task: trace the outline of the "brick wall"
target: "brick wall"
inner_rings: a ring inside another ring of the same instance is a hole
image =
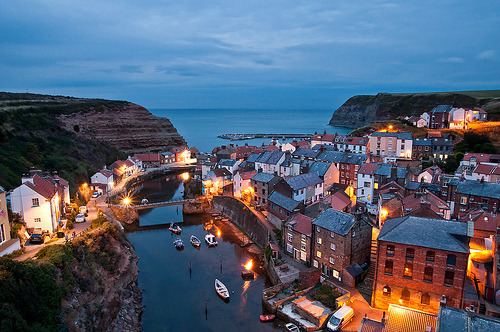
[[[442,295],[444,295],[453,302],[448,301],[448,305],[460,308],[463,294],[463,290],[467,267],[468,254],[451,252],[440,250],[379,241],[378,246],[378,255],[375,278],[374,289],[372,299],[372,306],[383,309],[387,309],[390,303],[398,304],[432,313],[437,314],[440,300]],[[407,247],[416,250],[413,261],[413,273],[411,278],[404,277],[403,274],[405,268]],[[453,286],[444,285],[445,271],[454,271]],[[432,282],[424,281],[424,270],[427,265],[433,267]],[[393,270],[392,275],[386,275],[385,270],[386,259],[393,261]],[[447,254],[452,254],[456,256],[456,263],[454,267],[447,265]],[[433,263],[426,261],[426,255],[427,251],[435,251],[435,257]],[[404,288],[410,292],[410,301],[400,301]],[[429,305],[421,304],[422,294],[427,293],[430,297],[430,301]],[[387,256],[387,244],[394,245],[394,256]],[[390,297],[383,294],[383,290],[385,286],[389,286],[391,290]]]

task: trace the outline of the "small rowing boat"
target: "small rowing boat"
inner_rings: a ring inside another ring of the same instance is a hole
[[[181,232],[181,228],[176,224],[172,222],[170,225],[169,229],[172,233],[176,234],[180,234]]]
[[[178,250],[182,250],[184,249],[184,245],[182,240],[180,239],[178,239],[173,242],[176,249]]]
[[[226,287],[222,282],[217,279],[215,279],[215,289],[218,295],[224,300],[228,300],[229,298],[229,292]]]
[[[194,247],[199,248],[200,248],[201,242],[196,236],[192,235],[190,238],[190,242]]]
[[[261,322],[268,322],[274,320],[275,316],[274,314],[270,314],[266,315],[260,315],[260,318]]]
[[[215,236],[212,234],[207,234],[205,237],[205,241],[208,247],[213,246],[215,246],[219,243],[215,240]]]

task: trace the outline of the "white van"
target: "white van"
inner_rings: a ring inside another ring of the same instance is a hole
[[[327,324],[327,329],[330,331],[340,331],[343,327],[351,322],[354,316],[354,310],[350,307],[346,305],[345,305],[339,309],[332,315]]]
[[[80,206],[79,208],[79,212],[80,214],[84,214],[87,213],[87,207],[85,206]]]

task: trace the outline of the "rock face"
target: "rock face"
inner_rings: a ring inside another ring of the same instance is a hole
[[[489,120],[497,120],[500,116],[500,97],[476,97],[472,94],[460,93],[434,93],[396,94],[380,93],[376,95],[360,95],[352,97],[334,112],[329,124],[333,126],[342,126],[355,128],[371,124],[375,122],[394,119],[400,116],[420,116],[425,110],[429,111],[439,104],[452,104],[458,107],[481,107],[489,113]],[[480,92],[476,92],[476,95],[481,96]]]
[[[77,135],[104,141],[116,148],[127,153],[143,153],[164,151],[177,146],[186,146],[185,140],[177,131],[168,119],[154,116],[148,110],[141,106],[131,103],[123,102],[123,104],[116,107],[101,107],[78,113],[60,115],[59,118],[63,124],[66,130],[77,132]]]

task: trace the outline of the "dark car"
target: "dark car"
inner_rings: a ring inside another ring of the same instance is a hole
[[[30,237],[29,242],[32,243],[44,243],[44,235],[40,233],[33,233]]]

